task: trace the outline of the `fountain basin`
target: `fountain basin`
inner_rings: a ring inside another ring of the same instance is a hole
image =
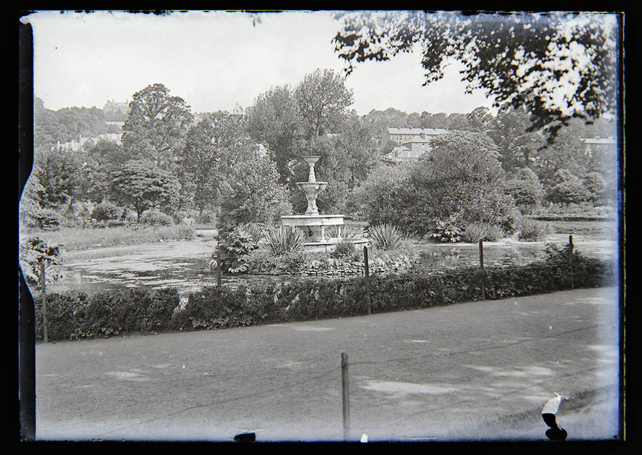
[[[325,235],[325,226],[342,226],[344,223],[344,219],[343,215],[292,215],[290,216],[282,216],[281,220],[283,228],[289,228],[294,229],[299,228],[303,228],[304,232],[308,228],[310,229],[311,233],[308,243],[324,243],[328,241]]]
[[[340,226],[344,225],[344,215],[292,215],[290,216],[282,216],[281,221],[284,228],[309,230],[310,234],[308,241],[304,243],[305,251],[332,251],[339,241],[350,241],[356,243],[363,243],[366,241],[361,239],[355,240],[345,240],[341,239],[341,230],[339,227],[339,237],[333,238],[328,238],[324,229],[328,226]]]

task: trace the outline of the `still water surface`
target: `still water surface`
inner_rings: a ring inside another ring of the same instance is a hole
[[[215,286],[217,281],[216,272],[210,268],[211,256],[216,243],[212,237],[200,236],[193,240],[169,242],[135,246],[111,247],[66,254],[62,279],[47,288],[49,292],[60,292],[68,290],[75,290],[88,292],[127,287],[146,287],[153,288],[174,287],[185,293],[207,286]],[[449,268],[479,265],[479,248],[477,244],[442,244],[420,243],[416,248],[421,257],[420,266],[427,271]],[[527,264],[545,257],[546,242],[518,242],[508,241],[484,243],[484,266],[518,264]],[[573,239],[577,249],[586,256],[614,260],[617,256],[616,242],[607,240],[583,239]],[[222,286],[231,287],[255,281],[282,280],[288,278],[262,275],[222,275]],[[559,235],[550,237],[547,241],[562,245],[569,241],[567,236]]]

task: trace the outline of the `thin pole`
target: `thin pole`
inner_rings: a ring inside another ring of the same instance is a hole
[[[349,435],[349,391],[348,368],[348,358],[345,353],[341,353],[341,360],[342,382],[342,394],[343,416],[343,430],[344,440],[347,440]]]
[[[44,342],[46,343],[48,342],[47,321],[47,315],[46,292],[46,286],[45,267],[44,260],[39,263],[40,273],[40,284],[42,304],[43,320],[43,332]]]
[[[368,251],[367,246],[363,246],[364,260],[364,265],[365,285],[366,289],[367,309],[367,314],[371,315],[371,301],[370,297],[369,276],[369,268]]]
[[[570,270],[571,284],[571,288],[574,289],[574,249],[573,238],[572,234],[570,235],[569,236],[569,248],[570,252],[569,259]]]
[[[482,295],[481,299],[485,301],[485,278],[484,261],[483,244],[483,240],[479,240],[479,258],[482,277]]]
[[[216,253],[217,275],[217,284],[218,288],[221,288],[221,281],[222,283],[221,276],[221,268],[220,247],[220,237],[217,232],[217,240]]]

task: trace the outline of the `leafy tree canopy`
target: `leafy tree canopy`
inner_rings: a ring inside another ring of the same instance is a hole
[[[248,133],[254,140],[266,144],[271,158],[276,163],[282,183],[287,183],[292,176],[292,168],[293,162],[296,157],[296,139],[299,134],[300,126],[300,120],[294,95],[288,86],[276,86],[256,98],[254,104],[248,108],[246,126]]]
[[[345,116],[345,109],[353,103],[353,91],[346,88],[344,78],[330,69],[317,69],[306,75],[303,80],[296,88],[294,92],[299,112],[306,130],[306,139],[318,136],[324,132],[331,132],[338,126]]]
[[[157,207],[167,209],[173,206],[178,197],[180,185],[176,178],[169,172],[157,167],[151,160],[130,160],[124,164],[120,170],[114,173],[111,190],[115,200],[124,204],[131,205],[137,213],[137,220],[140,221],[140,215],[144,210]]]
[[[123,126],[122,144],[124,149],[128,152],[132,158],[154,160],[158,166],[167,167],[181,146],[181,142],[192,120],[190,108],[182,98],[175,96],[170,96],[169,90],[162,84],[157,83],[148,86],[133,95],[133,99],[130,103],[129,115]]]
[[[344,25],[334,38],[336,53],[348,63],[346,70],[350,74],[356,63],[371,60],[388,60],[400,52],[411,52],[418,48],[423,56],[421,63],[425,71],[425,85],[443,78],[445,67],[454,60],[463,63],[462,80],[466,82],[468,93],[481,88],[492,98],[497,107],[507,103],[515,107],[525,106],[533,115],[531,131],[546,127],[552,142],[556,132],[572,118],[579,117],[590,121],[615,110],[617,85],[616,68],[617,61],[618,31],[616,18],[613,14],[595,13],[568,14],[564,13],[465,14],[450,12],[393,11],[389,12],[349,13],[344,16]]]

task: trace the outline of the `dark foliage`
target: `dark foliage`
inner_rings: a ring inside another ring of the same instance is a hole
[[[342,279],[291,279],[283,283],[256,285],[251,288],[230,289],[211,287],[190,293],[182,309],[177,291],[173,289],[153,290],[134,289],[105,292],[93,295],[68,293],[47,295],[48,336],[50,340],[66,340],[123,335],[130,333],[154,333],[164,331],[214,329],[296,321],[363,315],[367,313],[366,289],[363,278]],[[526,266],[487,268],[483,270],[473,267],[428,274],[413,273],[385,276],[371,275],[369,282],[371,308],[373,313],[409,310],[479,300],[484,288],[486,300],[553,292],[573,288],[587,288],[611,285],[614,281],[612,264],[585,257],[575,251],[571,262],[569,248],[561,249],[550,246],[547,260]],[[42,338],[42,307],[39,299],[36,304],[36,338]]]

